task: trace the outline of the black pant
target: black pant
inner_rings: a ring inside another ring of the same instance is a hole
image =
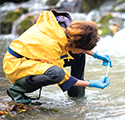
[[[73,54],[72,52],[68,52],[70,53],[70,55],[75,59],[73,60],[68,61],[67,59],[63,61],[65,61],[65,63],[64,67],[69,66],[71,66],[71,75],[81,80],[85,79],[84,78],[84,74],[85,62],[85,58],[86,60],[85,54],[79,53],[81,54]],[[81,87],[73,86],[68,90],[68,95],[71,97],[81,97],[85,95],[85,87]]]
[[[50,68],[42,75],[30,76],[29,75],[27,81],[28,83],[33,85],[37,87],[45,86],[47,85],[59,83],[64,77],[65,75],[64,71],[62,70],[63,69],[56,66],[54,66]],[[71,66],[71,75],[77,78],[82,80],[84,76],[84,72],[85,60],[85,54],[72,54],[70,51],[70,53],[74,59],[75,60],[69,60],[71,61],[65,60],[65,64],[64,67],[69,66]],[[68,95],[71,97],[79,97],[84,96],[85,92],[85,87],[81,87],[73,86],[68,90]]]
[[[37,87],[35,88],[40,88],[40,87],[49,85],[56,84],[63,80],[64,76],[65,78],[65,73],[63,69],[57,66],[53,66],[51,67],[47,70],[46,71],[43,75],[33,75],[35,76],[30,75],[26,77],[26,82],[33,86]]]

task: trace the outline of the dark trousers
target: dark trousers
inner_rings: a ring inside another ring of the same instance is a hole
[[[63,80],[64,76],[65,78],[65,73],[63,69],[57,66],[53,66],[51,67],[42,75],[33,75],[35,76],[30,75],[26,77],[26,82],[33,86],[37,88],[41,88],[40,87],[49,85],[56,84]]]
[[[84,75],[85,61],[86,57],[85,54],[80,53],[82,54],[74,54],[70,52],[69,51],[70,55],[75,59],[73,60],[68,61],[67,59],[63,61],[65,61],[65,63],[64,67],[69,66],[71,66],[71,75],[81,80],[84,80]],[[85,87],[81,87],[73,86],[68,90],[68,95],[71,97],[81,97],[85,95]]]
[[[58,83],[63,79],[65,75],[64,71],[60,68],[56,66],[54,66],[50,68],[42,75],[30,76],[29,75],[27,81],[28,83],[33,85],[37,87],[45,86]],[[74,59],[75,60],[69,60],[71,61],[65,60],[65,64],[64,67],[69,66],[71,66],[71,75],[81,80],[83,80],[84,75],[85,59],[85,54],[72,54],[70,51],[70,53]],[[68,95],[71,97],[81,97],[85,95],[85,87],[81,87],[73,86],[68,90]]]

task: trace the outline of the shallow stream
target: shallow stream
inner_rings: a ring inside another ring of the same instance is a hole
[[[36,120],[34,119],[41,120],[94,120],[124,120],[125,118],[125,51],[125,46],[124,48],[125,43],[125,39],[121,37],[120,39],[117,39],[117,36],[113,38],[109,36],[101,39],[94,51],[98,50],[100,54],[109,54],[112,60],[113,68],[110,68],[109,72],[109,76],[111,80],[110,85],[106,88],[104,90],[92,88],[86,88],[86,94],[84,97],[80,98],[70,98],[68,97],[66,91],[64,94],[57,85],[48,86],[43,88],[41,97],[40,101],[42,104],[40,107],[47,109],[53,109],[58,110],[60,111],[53,112],[47,111],[49,112],[41,112],[41,111],[37,109],[30,111],[26,112],[28,113],[23,113],[13,118],[21,120],[23,119],[26,120]],[[104,67],[101,65],[103,61],[97,60],[89,56],[88,55],[86,61],[85,76],[85,80],[94,80],[101,79],[105,76],[107,67]],[[10,83],[5,76],[2,69],[2,60],[5,53],[7,49],[7,47],[11,41],[8,38],[4,40],[0,39],[0,72],[0,102],[7,101],[11,101],[11,99],[7,96],[6,91],[6,90],[10,84]],[[35,92],[29,95],[33,96],[38,96],[38,91]],[[119,31],[119,36],[121,36],[120,32]],[[70,72],[70,68],[66,68],[69,70]]]
[[[40,101],[38,101],[42,103],[40,107],[45,109],[45,111],[39,110],[41,109],[36,109],[25,112],[18,115],[13,118],[15,120],[125,120],[125,29],[124,29],[120,31],[113,37],[108,36],[106,37],[101,39],[94,51],[99,51],[100,54],[109,54],[112,60],[113,68],[110,68],[109,71],[110,85],[106,88],[104,90],[93,88],[86,88],[86,93],[84,97],[78,98],[70,98],[68,97],[66,91],[64,94],[57,85],[48,86],[43,88]],[[2,62],[4,55],[7,50],[7,48],[10,43],[10,42],[16,37],[12,34],[8,35],[0,35],[0,104],[4,101],[11,101],[11,99],[7,96],[6,91],[6,90],[9,86],[11,84],[7,79],[4,74],[2,67]],[[106,71],[107,67],[102,66],[102,61],[98,60],[97,60],[87,55],[86,61],[85,74],[85,80],[94,80],[101,79],[106,75]],[[73,16],[74,17],[81,19],[85,19],[85,14],[82,14],[74,13]],[[34,96],[38,96],[39,91],[36,91],[28,95]],[[1,119],[5,120],[9,119],[2,115]],[[40,4],[36,4],[37,7]],[[66,68],[69,70],[70,72],[70,68]],[[1,8],[4,9],[4,7]]]

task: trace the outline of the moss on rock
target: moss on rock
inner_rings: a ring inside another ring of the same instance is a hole
[[[12,12],[9,12],[6,16],[6,21],[8,22],[12,22],[18,19],[23,13],[27,13],[28,11],[28,9],[27,8],[23,8],[21,7]]]
[[[22,21],[21,21],[20,25],[23,33],[25,31],[34,24],[33,20],[33,16],[29,16]]]
[[[6,16],[6,21],[8,22],[12,22],[18,19],[21,15],[21,13],[17,12],[9,12]]]
[[[46,5],[56,5],[56,3],[60,0],[47,0]]]
[[[99,20],[101,21],[98,21],[97,25],[100,25],[98,27],[100,36],[102,36],[102,37],[107,35],[111,35],[112,36],[118,31],[123,28],[123,26],[124,20],[119,18],[115,16],[111,13],[108,13],[110,14],[104,16]]]
[[[13,22],[18,19],[21,15],[27,13],[28,11],[28,9],[27,8],[23,8],[21,7],[12,12],[10,12],[6,15],[4,20],[0,22],[0,34],[10,34],[12,29]]]

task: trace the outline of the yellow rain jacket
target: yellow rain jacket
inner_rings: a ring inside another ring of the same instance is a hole
[[[42,11],[36,23],[25,32],[19,37],[13,41],[11,43],[9,47],[15,52],[20,55],[25,56],[21,58],[17,58],[12,55],[8,52],[5,55],[3,62],[3,68],[7,78],[8,78],[11,83],[13,83],[17,80],[23,77],[25,77],[29,75],[37,75],[44,74],[45,71],[49,68],[55,65],[61,67],[65,71],[65,75],[64,79],[58,84],[60,85],[67,81],[70,77],[69,73],[67,71],[63,66],[64,64],[64,60],[60,58],[62,56],[67,54],[69,56],[64,58],[69,59],[73,59],[64,48],[65,45],[68,41],[67,37],[58,23],[55,17],[51,11]]]

